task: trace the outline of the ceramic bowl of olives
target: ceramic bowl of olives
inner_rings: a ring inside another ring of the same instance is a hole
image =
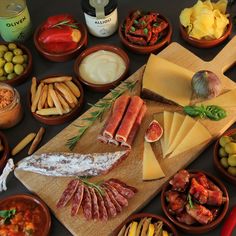
[[[0,43],[0,81],[9,84],[13,85],[17,85],[25,81],[28,77],[31,72],[32,68],[32,57],[31,53],[28,48],[21,44],[17,43]]]
[[[214,146],[214,156],[213,161],[214,165],[218,171],[219,171],[223,178],[224,178],[234,185],[236,185],[236,128],[228,130],[223,134],[222,134],[216,142]]]

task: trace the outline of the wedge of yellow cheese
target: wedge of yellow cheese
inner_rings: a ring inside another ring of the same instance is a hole
[[[189,105],[191,98],[192,94],[191,83],[191,79],[194,73],[169,61],[162,58],[158,56],[151,54],[149,58],[144,72],[142,86],[142,92],[145,98],[152,98],[155,95],[159,96],[174,103],[184,106]],[[149,91],[152,95],[149,96]]]
[[[136,236],[136,232],[138,224],[135,220],[134,222],[131,223],[133,224],[131,224],[128,236]]]
[[[162,149],[163,157],[165,157],[169,142],[169,138],[170,134],[171,126],[173,119],[174,114],[173,112],[165,111],[164,112],[163,116],[164,118],[164,136],[162,145]]]
[[[143,180],[150,180],[159,179],[163,177],[165,177],[165,175],[159,163],[156,158],[151,146],[150,143],[144,142],[144,146],[143,163]]]
[[[182,141],[170,155],[169,158],[173,157],[185,152],[185,151],[189,150],[194,147],[208,140],[212,137],[208,130],[198,121],[197,121],[192,128],[186,135],[183,139]]]

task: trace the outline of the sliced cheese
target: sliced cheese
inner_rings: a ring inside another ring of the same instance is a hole
[[[154,234],[155,228],[153,224],[149,224],[148,233],[147,231],[147,236],[153,236]]]
[[[187,134],[182,141],[171,154],[169,157],[173,157],[180,154],[185,152],[185,151],[189,150],[194,147],[210,139],[211,137],[211,135],[207,129],[198,121],[194,124],[193,128],[187,133]]]
[[[173,112],[165,111],[164,112],[164,132],[163,147],[162,151],[163,153],[163,157],[165,157],[167,149],[168,149],[169,139],[170,132],[171,128],[172,120],[173,122],[173,117],[174,113]]]
[[[194,125],[196,121],[192,118],[189,116],[185,116],[183,123],[179,129],[174,139],[166,152],[166,155],[172,152],[181,142],[187,134],[192,128]]]
[[[136,232],[138,224],[135,220],[134,222],[131,223],[133,224],[131,224],[128,236],[136,236]]]
[[[166,176],[165,175],[164,172],[163,172],[159,163],[156,158],[151,146],[150,143],[144,142],[144,146],[143,163],[143,180],[150,180],[159,179]]]
[[[194,73],[169,61],[162,58],[158,56],[151,54],[146,65],[143,77],[142,88],[166,99],[183,106],[189,105],[191,98],[192,94],[191,83],[191,79]]]
[[[212,99],[201,102],[196,104],[197,105],[202,105],[200,104],[207,105],[217,105],[225,108],[229,108],[236,107],[236,89],[234,89],[221,95]]]

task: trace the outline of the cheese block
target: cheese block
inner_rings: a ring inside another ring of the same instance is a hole
[[[212,137],[208,130],[198,121],[194,124],[193,128],[192,128],[187,134],[182,141],[171,154],[169,157],[170,158],[178,155],[185,152],[186,151],[212,138]]]
[[[176,135],[174,139],[166,152],[166,155],[172,152],[181,142],[187,134],[192,128],[194,125],[196,121],[192,118],[190,116],[186,115],[183,122]]]
[[[189,105],[191,98],[192,94],[191,83],[191,79],[194,73],[169,61],[166,60],[158,56],[151,54],[146,65],[143,77],[142,86],[142,96],[149,99],[158,100],[162,100],[183,106]]]
[[[202,102],[197,103],[196,105],[202,105],[200,104],[207,105],[217,105],[225,108],[229,108],[236,107],[236,89],[234,89],[232,90],[227,92],[212,99],[207,100]]]
[[[163,177],[165,177],[165,175],[159,163],[156,158],[151,146],[150,143],[144,142],[144,146],[143,163],[143,180],[150,180],[159,179]]]
[[[170,131],[174,113],[172,112],[166,111],[165,110],[163,114],[164,120],[164,132],[163,145],[162,143],[163,147],[162,152],[163,153],[163,157],[165,157],[167,149],[168,149],[169,139]]]

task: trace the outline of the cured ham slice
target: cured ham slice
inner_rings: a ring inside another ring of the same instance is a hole
[[[81,205],[83,198],[84,190],[84,186],[81,182],[78,187],[76,192],[75,193],[73,197],[72,204],[71,212],[71,216],[73,216],[77,215],[78,212]]]
[[[66,205],[70,200],[73,196],[77,189],[79,185],[79,181],[80,182],[78,179],[74,179],[72,180],[68,183],[67,187],[62,194],[61,197],[58,202],[56,206],[58,208],[60,208],[66,206]]]
[[[90,192],[87,186],[86,188],[85,186],[84,191],[84,196],[82,202],[82,206],[84,215],[87,220],[91,220],[92,218],[92,200]]]
[[[147,110],[147,106],[144,104],[143,104],[140,111],[139,112],[139,113],[131,130],[127,140],[126,142],[122,142],[121,145],[121,146],[126,147],[130,149],[131,149],[131,147],[138,131],[141,124],[143,118]]]
[[[108,219],[108,213],[106,208],[105,205],[103,197],[97,192],[96,191],[96,195],[98,200],[99,212],[99,216],[100,220],[107,221]]]
[[[97,196],[94,188],[89,188],[90,193],[92,201],[92,217],[94,220],[98,220],[99,218],[99,209]]]
[[[119,142],[126,142],[133,126],[141,108],[143,104],[143,100],[138,96],[133,96],[128,107],[124,117],[121,123],[117,132],[116,133],[115,139]]]
[[[105,127],[103,132],[103,136],[110,138],[113,138],[116,131],[119,126],[124,114],[126,110],[127,105],[128,105],[130,100],[130,96],[126,95],[123,95],[116,99],[116,100],[114,103],[112,110],[112,112]]]

